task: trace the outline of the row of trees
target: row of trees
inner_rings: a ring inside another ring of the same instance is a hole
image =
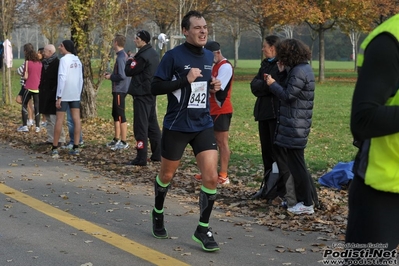
[[[91,61],[93,54],[93,50],[101,51],[100,57],[101,61],[99,72],[103,72],[109,60],[110,43],[115,32],[122,32],[126,34],[146,22],[151,22],[157,27],[160,33],[165,33],[169,36],[181,35],[180,28],[181,19],[187,11],[195,9],[201,11],[207,19],[211,36],[216,37],[219,33],[228,31],[234,42],[234,64],[237,65],[241,37],[244,32],[251,31],[258,35],[261,40],[267,35],[277,31],[284,32],[287,37],[292,37],[293,31],[296,25],[305,24],[310,28],[313,42],[318,38],[319,56],[319,81],[324,82],[324,76],[325,32],[333,28],[337,28],[349,35],[353,48],[353,54],[356,55],[360,33],[366,33],[389,17],[399,12],[399,0],[284,0],[270,0],[266,2],[262,0],[166,0],[162,1],[148,0],[6,0],[2,0],[1,17],[1,39],[11,38],[11,29],[35,24],[39,25],[42,33],[51,43],[55,43],[59,36],[60,28],[66,27],[70,28],[70,36],[76,45],[85,70],[85,86],[82,98],[82,117],[89,117],[96,116],[96,110],[95,106],[97,91],[101,84],[103,78],[94,79]],[[94,43],[92,35],[94,31],[100,34],[99,43]],[[3,103],[7,101],[3,93]]]
[[[353,49],[349,37],[338,29],[335,29],[325,33],[325,56],[326,60],[332,60],[336,61],[351,60],[351,56]],[[19,59],[24,58],[23,45],[27,43],[32,43],[36,50],[50,42],[42,33],[38,25],[32,25],[28,27],[15,28],[12,33],[12,42],[14,58]],[[241,67],[241,59],[255,59],[260,60],[263,53],[261,52],[262,42],[259,35],[249,29],[241,35],[241,43],[238,51],[239,59],[235,63],[235,67]],[[284,30],[279,30],[274,33],[283,38],[296,38],[300,39],[313,48],[312,58],[318,60],[318,44],[307,24],[303,23],[301,25],[290,27],[290,31]],[[235,51],[233,39],[229,32],[224,31],[214,25],[210,39],[218,41],[221,45],[223,51],[223,55],[230,59],[234,58]],[[152,37],[152,45],[159,53],[161,49],[157,48],[159,43],[157,38],[159,31],[154,23],[148,23],[142,26],[143,29],[148,30]],[[127,40],[125,46],[125,50],[137,51],[133,40],[138,29],[133,30],[129,30],[126,35]],[[166,36],[171,40],[165,44],[167,51],[185,40],[180,36]],[[63,40],[70,37],[70,31],[69,27],[59,28],[59,39],[53,42],[56,46]],[[91,34],[91,41],[93,46],[98,45],[101,41],[101,32],[94,30]],[[99,49],[92,49],[92,54],[93,58],[99,58]],[[366,35],[367,34],[361,34],[360,42]],[[111,53],[112,57],[115,54]]]

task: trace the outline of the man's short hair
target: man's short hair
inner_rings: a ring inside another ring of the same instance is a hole
[[[125,36],[120,34],[116,34],[114,40],[117,44],[120,47],[124,47],[126,42],[126,38]]]
[[[181,23],[181,27],[182,29],[185,28],[187,30],[189,30],[190,26],[190,19],[191,17],[195,17],[199,19],[203,17],[203,16],[199,11],[191,10],[193,11],[189,11],[183,18]]]

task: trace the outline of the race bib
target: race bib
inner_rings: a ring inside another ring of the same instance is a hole
[[[207,83],[206,81],[203,81],[199,82],[195,82],[191,83],[191,93],[188,104],[187,108],[206,108],[207,94]]]

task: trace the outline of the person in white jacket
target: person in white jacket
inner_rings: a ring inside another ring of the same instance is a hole
[[[57,110],[56,115],[56,122],[55,126],[52,153],[52,158],[58,158],[59,156],[57,148],[62,126],[68,106],[70,108],[73,121],[75,126],[74,129],[74,143],[73,148],[68,152],[72,155],[79,155],[80,153],[78,148],[80,137],[81,128],[80,113],[80,101],[83,84],[83,70],[82,63],[76,55],[75,47],[73,42],[69,40],[64,40],[58,47],[59,51],[63,56],[60,60],[58,75],[58,80],[56,98],[56,106]]]

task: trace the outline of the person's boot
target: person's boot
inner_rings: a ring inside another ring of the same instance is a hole
[[[137,155],[135,159],[126,163],[129,165],[146,166],[147,164],[147,156],[146,151],[142,149],[138,149],[137,151]]]

